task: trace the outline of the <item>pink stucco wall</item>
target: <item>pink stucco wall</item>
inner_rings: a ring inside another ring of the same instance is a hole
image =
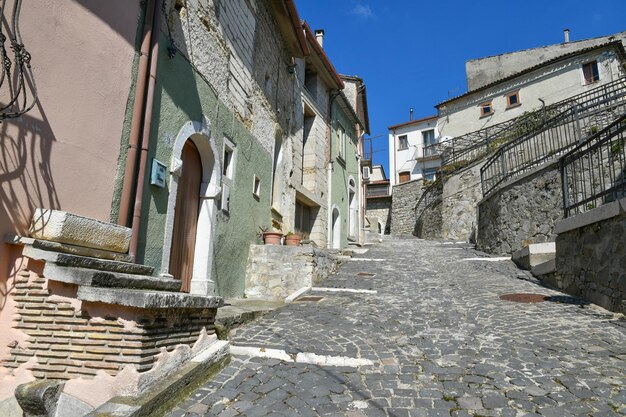
[[[25,46],[32,56],[32,63],[39,99],[35,108],[21,118],[3,122],[0,126],[0,241],[6,232],[26,234],[35,207],[53,208],[108,221],[110,212],[124,119],[133,75],[132,67],[140,6],[138,0],[39,0],[35,2],[23,1],[21,20],[21,31]],[[11,270],[21,254],[0,242],[0,322],[5,330],[6,306],[12,304],[6,300],[12,281]]]

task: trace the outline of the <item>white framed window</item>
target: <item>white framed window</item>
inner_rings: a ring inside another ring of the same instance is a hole
[[[261,179],[255,175],[253,177],[253,195],[258,198],[260,198],[261,186]]]
[[[229,212],[230,191],[234,184],[236,157],[236,145],[228,137],[224,137],[222,160],[222,191],[220,208],[225,212]]]

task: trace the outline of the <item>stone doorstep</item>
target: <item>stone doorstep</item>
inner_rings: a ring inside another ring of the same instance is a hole
[[[114,252],[98,249],[89,248],[56,242],[37,239],[10,234],[6,234],[3,239],[6,243],[25,246],[31,246],[38,249],[49,251],[64,253],[81,256],[98,258],[123,262],[132,262],[131,256],[127,254]]]
[[[535,266],[555,258],[556,254],[556,247],[555,242],[544,242],[546,243],[531,244],[513,253],[511,257],[512,261],[522,269],[529,270]]]
[[[49,241],[120,253],[127,253],[131,238],[132,230],[126,227],[58,210],[37,208],[34,212],[29,231],[31,237]]]
[[[151,277],[151,276],[127,274],[115,272],[100,271],[92,269],[63,266],[48,262],[45,266],[43,272],[45,277],[50,280],[85,286],[112,288],[142,289],[146,290],[167,291],[180,291],[181,281],[176,279]]]
[[[41,260],[54,263],[60,266],[73,267],[92,269],[103,271],[124,273],[138,275],[152,275],[154,269],[148,266],[126,262],[94,258],[93,257],[81,256],[39,249],[32,246],[25,246],[21,255],[37,260]]]
[[[131,289],[79,286],[77,296],[78,300],[134,307],[149,309],[189,309],[218,308],[223,306],[224,302],[222,298],[217,296],[202,296],[179,292],[137,290]]]
[[[188,363],[184,365],[174,374],[157,382],[145,393],[136,397],[115,397],[91,412],[85,417],[101,417],[105,416],[126,417],[148,417],[158,415],[164,415],[172,408],[187,397],[194,391],[211,379],[227,366],[230,361],[230,347],[227,341],[216,341],[214,345],[194,358]]]
[[[554,258],[550,260],[532,267],[531,272],[534,276],[538,277],[542,275],[550,274],[551,273],[556,272],[556,262]]]

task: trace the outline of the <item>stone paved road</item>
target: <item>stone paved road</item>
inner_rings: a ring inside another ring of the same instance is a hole
[[[322,366],[240,356],[234,356],[230,365],[213,381],[198,390],[171,412],[170,416],[265,416],[459,416],[626,416],[626,320],[592,305],[580,305],[576,300],[533,283],[509,261],[494,262],[462,260],[466,258],[485,256],[464,245],[450,245],[413,239],[389,240],[358,257],[383,261],[350,261],[342,267],[339,273],[319,285],[330,287],[378,290],[378,294],[312,293],[324,297],[320,302],[296,302],[238,330],[231,338],[232,345],[282,349],[291,354],[301,352],[370,359],[374,365],[354,367]],[[499,300],[501,294],[520,292],[540,293],[553,297],[548,301],[531,305]],[[375,276],[358,276],[358,272],[369,272]]]

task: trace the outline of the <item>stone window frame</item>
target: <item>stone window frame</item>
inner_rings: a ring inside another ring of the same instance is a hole
[[[505,95],[507,105],[506,110],[518,107],[522,105],[520,98],[520,90],[516,90]],[[515,97],[515,103],[512,103],[511,97]]]
[[[487,117],[492,115],[496,112],[495,111],[493,107],[493,101],[491,100],[481,102],[478,106],[480,110],[480,118]],[[486,109],[490,109],[487,112]]]
[[[253,175],[253,185],[252,192],[253,196],[257,198],[258,199],[260,198],[261,188],[261,180],[257,175]]]
[[[234,187],[237,156],[237,151],[236,144],[226,136],[224,136],[222,150],[222,192],[220,200],[220,208],[224,213],[229,213],[230,191]]]

